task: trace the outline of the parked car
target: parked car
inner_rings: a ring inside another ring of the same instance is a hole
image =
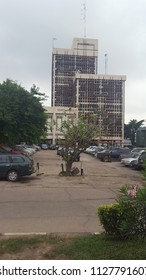
[[[94,150],[98,147],[96,146],[91,146],[85,149],[87,150],[83,151],[88,154],[91,154],[96,151]]]
[[[8,146],[2,145],[0,145],[0,154],[8,153],[13,154],[21,154],[21,152],[19,151],[17,151]]]
[[[122,154],[126,154],[130,153],[130,149],[126,147],[125,148],[117,147],[109,147],[111,148],[102,151],[98,153],[98,157],[101,161],[108,162],[109,162],[113,160],[120,160],[120,155]]]
[[[27,145],[25,142],[21,142],[18,146],[21,146],[27,150],[29,150],[29,152],[32,156],[36,151],[36,148],[31,145]]]
[[[12,148],[15,149],[13,150],[20,151],[25,154],[29,156],[32,156],[32,151],[29,149],[28,149],[25,147],[21,145],[16,145]]]
[[[98,157],[98,153],[100,153],[100,152],[105,150],[105,147],[101,146],[97,146],[94,153],[93,154],[97,159]]]
[[[35,148],[32,146],[25,144],[23,145],[22,146],[31,152],[31,156],[32,155],[36,153],[36,148]]]
[[[131,157],[132,159],[133,155],[135,155],[137,152],[138,156],[140,152],[146,149],[146,148],[143,148],[138,147],[134,148],[131,150],[129,154],[121,154],[120,156],[120,160],[124,159],[125,158],[130,158]]]
[[[9,181],[15,182],[16,181],[21,177],[23,176],[30,175],[35,172],[35,169],[33,160],[27,156],[22,154],[10,154],[6,153],[8,154],[0,154],[0,178],[5,178]]]
[[[140,150],[142,151],[136,152],[134,153],[133,151],[132,156],[130,153],[130,157],[124,158],[121,160],[121,164],[125,166],[131,166],[132,162],[138,160],[139,156],[143,153],[144,150]]]
[[[52,150],[56,150],[57,148],[56,144],[50,144],[49,149]]]
[[[58,146],[57,151],[57,155],[62,156],[63,154],[63,149],[65,149],[61,146]]]
[[[143,151],[136,160],[132,161],[131,163],[131,167],[137,170],[144,170],[146,167],[146,151]]]
[[[97,157],[98,152],[105,150],[105,147],[101,146],[91,146],[87,148],[84,152],[86,153],[94,156]]]
[[[41,145],[41,149],[44,150],[48,150],[49,148],[49,144],[45,143],[42,143]]]
[[[35,151],[40,151],[41,149],[42,148],[38,145],[34,144],[32,146],[33,149],[34,147]]]

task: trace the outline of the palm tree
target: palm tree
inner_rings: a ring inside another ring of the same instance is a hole
[[[134,119],[132,120],[130,120],[129,123],[124,125],[124,138],[129,138],[131,141],[132,145],[136,144],[135,143],[135,134],[138,128],[142,126],[145,121],[146,120],[142,120],[138,121]]]

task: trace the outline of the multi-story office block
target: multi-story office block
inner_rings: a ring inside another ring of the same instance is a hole
[[[99,134],[97,138],[99,140],[108,142],[112,144],[116,142],[116,143],[121,144],[123,143],[124,135],[124,126],[125,104],[125,84],[126,76],[112,75],[95,75],[81,74],[77,73],[75,77],[74,92],[75,92],[74,97],[75,95],[74,106],[78,108],[78,114],[84,115],[87,120],[92,121],[92,117],[94,114],[94,120],[99,128]]]
[[[52,107],[61,106],[77,109],[77,117],[81,114],[85,116],[86,120],[91,121],[91,115],[95,116],[96,123],[99,129],[99,133],[96,140],[99,142],[103,141],[109,144],[123,144],[124,140],[124,126],[125,104],[125,84],[126,76],[114,75],[102,75],[97,74],[98,58],[98,40],[94,39],[80,38],[75,38],[71,49],[54,48],[52,56],[52,98],[51,103]]]
[[[98,47],[98,40],[94,39],[80,38],[75,38],[71,49],[67,49],[55,48],[53,49],[52,60],[52,95],[51,106],[63,106],[72,107],[74,99],[74,78],[76,73],[97,74],[97,69]]]

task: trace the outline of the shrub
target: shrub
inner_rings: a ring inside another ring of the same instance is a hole
[[[106,205],[102,205],[98,207],[98,215],[99,219],[105,230],[107,234],[115,236],[115,235],[119,235],[120,233],[119,229],[121,221],[121,211],[120,207],[118,203],[114,203],[116,204]]]
[[[137,186],[127,186],[120,189],[120,193],[117,199],[115,204],[104,206],[99,206],[98,209],[98,216],[101,223],[106,233],[110,235],[115,236],[122,238],[130,238],[134,236],[139,236],[137,235],[144,236],[146,233],[146,187],[140,188],[135,187]]]

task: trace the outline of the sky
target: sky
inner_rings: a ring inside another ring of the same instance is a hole
[[[99,48],[98,67],[98,74],[105,74],[105,54],[107,54],[106,73],[113,75],[126,75],[125,92],[125,124],[131,120],[136,119],[137,121],[146,119],[146,0],[47,0],[0,0],[0,84],[8,78],[15,81],[29,91],[33,84],[39,87],[40,91],[45,93],[48,97],[45,105],[51,106],[51,76],[52,48],[71,48],[73,38],[77,37],[81,38],[85,36],[88,38],[98,39]]]

